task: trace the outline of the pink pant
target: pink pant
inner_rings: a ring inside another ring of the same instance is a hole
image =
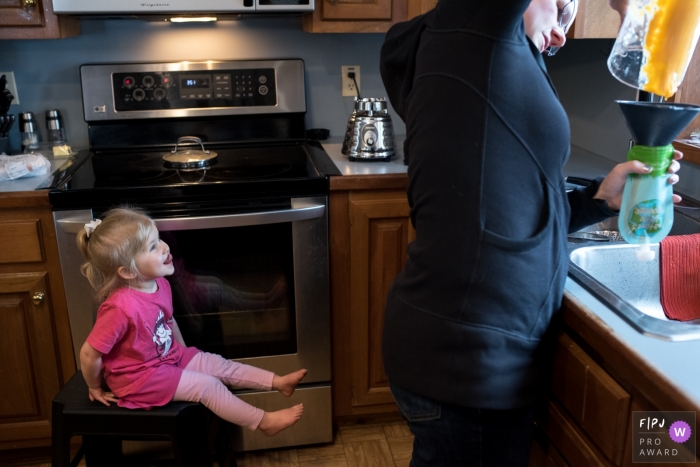
[[[274,373],[251,366],[225,359],[218,355],[204,352],[200,352],[191,360],[183,371],[181,378],[176,390],[173,400],[182,401],[200,402],[221,418],[237,425],[247,427],[253,431],[257,428],[264,414],[263,410],[252,406],[233,395],[225,385],[237,388],[271,390]]]

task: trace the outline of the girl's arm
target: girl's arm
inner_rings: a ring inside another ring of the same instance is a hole
[[[172,326],[171,324],[174,339],[181,345],[186,348],[186,345],[178,326],[174,317],[172,319]]]
[[[102,353],[95,349],[86,341],[81,349],[80,354],[81,369],[85,380],[89,388],[89,397],[91,401],[97,400],[105,405],[110,406],[109,401],[113,402],[117,402],[117,398],[113,393],[103,391],[102,386],[102,379],[101,375],[102,363]]]

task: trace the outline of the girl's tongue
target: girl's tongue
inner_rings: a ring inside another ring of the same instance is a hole
[[[165,262],[163,263],[167,265],[168,265],[172,263],[172,259],[173,259],[171,254],[168,254],[168,256]]]

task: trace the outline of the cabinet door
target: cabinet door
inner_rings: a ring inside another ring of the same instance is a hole
[[[381,340],[386,293],[395,276],[405,265],[407,244],[416,236],[409,221],[409,210],[405,188],[407,178],[399,179],[395,189],[366,188],[332,189],[329,198],[330,265],[332,325],[332,368],[333,410],[334,418],[374,414],[397,411],[383,368],[381,350]],[[386,186],[389,182],[381,179],[380,186]],[[336,181],[346,182],[345,177],[337,177]]]
[[[0,4],[3,8],[0,8],[0,26],[44,26],[43,17],[41,7],[41,0],[26,0],[0,0]]]
[[[410,19],[427,12],[433,9],[437,5],[437,0],[409,0],[408,11],[409,20]]]
[[[342,33],[363,32],[386,32],[394,24],[408,19],[408,0],[316,0],[315,12],[304,15],[303,26],[304,30],[308,32]]]
[[[46,272],[0,274],[0,448],[24,447],[30,445],[32,440],[51,438],[50,416],[52,399],[60,388],[59,370],[61,364],[57,348]]]
[[[360,197],[351,196],[350,201],[351,244],[350,269],[351,300],[350,304],[352,320],[350,332],[352,337],[353,354],[353,405],[359,406],[394,402],[382,364],[381,340],[385,302],[388,290],[396,275],[403,269],[407,255],[407,244],[413,240],[415,233],[410,224],[408,203],[404,193],[398,198],[389,197],[376,199],[368,198],[366,192]]]
[[[53,14],[52,0],[0,0],[0,39],[60,38],[74,36],[79,33],[79,23],[76,18],[60,17]]]
[[[559,339],[554,368],[554,375],[551,386],[552,392],[585,432],[608,458],[617,464],[621,463],[628,420],[630,400],[630,395],[566,334],[562,334]]]
[[[567,36],[575,38],[616,38],[620,23],[620,18],[618,13],[609,6],[609,0],[587,0],[583,1],[579,1],[578,12],[573,26]]]
[[[569,466],[556,448],[549,439],[544,431],[537,423],[534,430],[534,434],[529,463],[529,467],[569,467]]]
[[[320,0],[317,5],[321,10],[323,20],[390,20],[392,16],[392,4],[394,0]]]

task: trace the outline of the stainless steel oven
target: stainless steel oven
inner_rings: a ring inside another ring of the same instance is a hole
[[[50,192],[76,357],[93,324],[98,304],[93,300],[89,284],[79,271],[83,260],[74,238],[84,224],[117,204],[128,204],[144,208],[155,220],[163,239],[170,245],[177,272],[168,278],[172,287],[174,315],[188,345],[283,374],[305,367],[310,372],[290,400],[274,392],[240,391],[236,395],[265,410],[275,410],[299,401],[305,404],[304,416],[298,424],[271,438],[230,425],[235,450],[250,450],[331,441],[330,353],[327,176],[336,170],[319,145],[305,141],[303,120],[305,108],[303,62],[297,60],[204,63],[91,65],[81,68],[86,120],[89,128],[91,151],[74,172]],[[162,157],[171,151],[179,136],[195,136],[188,149],[217,152],[216,159],[190,166],[170,165]],[[222,79],[234,89],[230,98],[211,96],[191,99],[189,86],[216,86]]]

